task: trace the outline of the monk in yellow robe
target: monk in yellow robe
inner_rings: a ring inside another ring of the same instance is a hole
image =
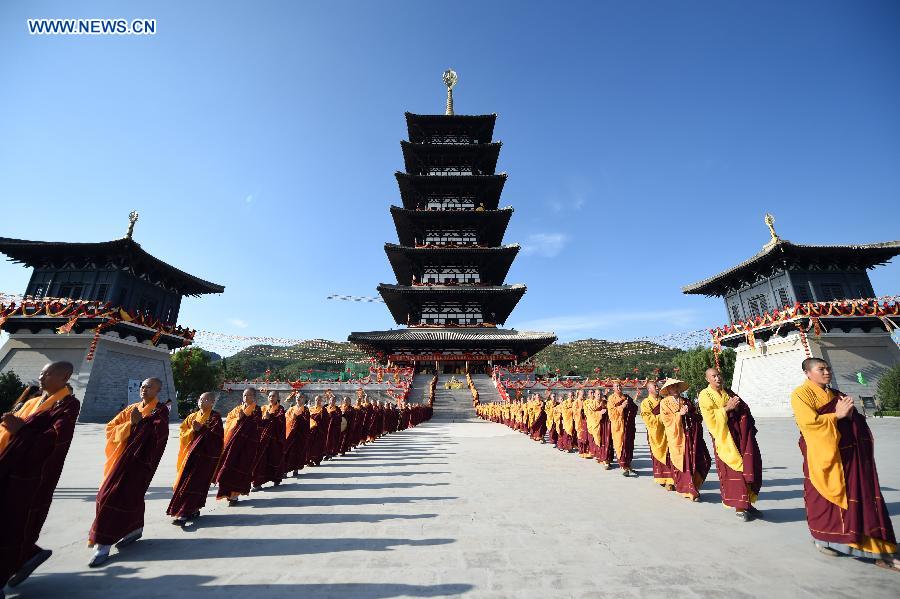
[[[647,430],[648,443],[650,447],[651,459],[654,481],[671,492],[675,489],[671,471],[672,467],[668,454],[665,427],[660,417],[660,400],[655,382],[649,381],[647,387],[648,397],[643,400],[640,405],[640,413]]]
[[[96,502],[96,516],[89,534],[88,545],[97,549],[88,566],[97,567],[108,561],[111,544],[115,544],[120,549],[141,538],[143,530],[145,505],[144,498],[165,449],[168,437],[169,409],[165,403],[158,401],[157,396],[162,388],[162,380],[155,378],[145,379],[140,388],[141,401],[125,408],[106,425],[106,460],[103,473],[103,480],[98,491]]]
[[[545,415],[548,438],[553,446],[557,447],[558,438],[557,417],[557,412],[555,396],[551,394],[549,394],[548,398],[544,404],[543,408]]]
[[[864,417],[855,410],[853,398],[829,387],[833,376],[829,363],[819,358],[808,358],[801,364],[807,380],[792,392],[791,404],[801,436],[799,443],[803,458],[804,494],[808,524],[815,543],[821,552],[831,556],[841,553],[874,560],[877,566],[894,570],[900,570],[894,531],[880,488],[874,457],[874,439]]]
[[[699,405],[702,416],[712,438],[723,505],[734,509],[738,518],[747,522],[751,517],[758,517],[762,514],[753,506],[760,492],[762,480],[762,466],[761,455],[756,440],[755,422],[748,406],[732,391],[724,387],[721,372],[715,368],[707,368],[705,375],[708,386],[699,393]]]
[[[637,412],[637,407],[630,396],[622,392],[622,387],[620,381],[614,381],[613,386],[613,391],[607,398],[607,412],[610,423],[613,443],[618,463],[622,471],[623,476],[636,478],[637,474],[631,466],[634,452],[634,442],[636,430],[635,424]]]
[[[700,500],[699,491],[711,467],[711,459],[702,434],[702,419],[690,401],[679,396],[689,387],[688,383],[670,378],[661,385],[660,392],[663,397],[660,403],[660,417],[665,428],[667,445],[673,468],[672,473],[676,491],[683,496],[696,502]]]

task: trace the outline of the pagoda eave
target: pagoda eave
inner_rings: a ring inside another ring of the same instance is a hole
[[[420,204],[425,204],[431,196],[471,196],[476,207],[480,202],[488,210],[494,210],[498,208],[501,195],[507,176],[504,172],[491,175],[418,175],[398,171],[394,174],[397,180],[404,208],[411,209],[418,209]]]
[[[427,262],[432,265],[456,266],[461,265],[476,265],[481,268],[482,278],[481,283],[486,285],[502,284],[520,248],[518,245],[484,248],[475,247],[457,248],[437,248],[433,247],[419,248],[386,243],[385,250],[398,282],[402,284],[411,284],[413,275]]]
[[[452,354],[459,354],[484,352],[489,354],[510,352],[521,360],[533,355],[555,342],[557,338],[553,333],[484,327],[462,328],[447,327],[443,328],[412,328],[384,331],[352,332],[347,339],[372,356],[406,352],[426,353],[441,352]]]
[[[460,285],[434,285],[412,286],[381,284],[377,289],[395,320],[396,324],[408,324],[408,319],[413,315],[418,315],[423,304],[430,302],[441,304],[464,304],[468,302],[480,304],[485,321],[503,324],[527,290],[524,285],[482,286]]]
[[[401,245],[413,246],[416,240],[423,240],[427,229],[435,230],[457,228],[475,230],[479,240],[489,246],[500,246],[513,212],[512,208],[493,210],[440,211],[412,210],[391,205],[391,212]]]

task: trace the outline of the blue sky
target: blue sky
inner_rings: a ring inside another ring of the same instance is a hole
[[[351,331],[394,327],[385,305],[328,301],[328,294],[374,295],[377,283],[394,281],[381,245],[397,239],[387,207],[400,201],[393,173],[403,167],[399,141],[406,136],[403,112],[441,113],[446,96],[439,75],[451,65],[460,75],[455,94],[457,113],[499,113],[495,137],[504,142],[498,169],[510,173],[501,204],[516,207],[505,241],[525,246],[506,280],[530,286],[507,326],[556,330],[564,340],[588,337],[626,339],[723,324],[725,314],[719,300],[681,295],[680,286],[705,278],[756,253],[768,238],[762,214],[772,211],[780,235],[798,243],[864,243],[900,238],[900,7],[897,2],[454,2],[451,10],[439,2],[114,2],[3,2],[0,6],[0,236],[53,240],[107,240],[124,235],[130,209],[142,213],[134,236],[149,252],[196,275],[226,285],[224,295],[185,300],[180,321],[190,327],[238,335],[343,339]],[[30,36],[26,18],[157,18],[156,36]],[[871,273],[876,293],[900,293],[900,265],[892,264]],[[24,291],[29,270],[2,261],[0,292]]]

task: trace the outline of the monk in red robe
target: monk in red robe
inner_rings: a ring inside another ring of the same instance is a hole
[[[51,550],[41,548],[36,544],[47,515],[69,449],[81,403],[70,392],[66,384],[73,371],[73,364],[66,362],[54,362],[44,366],[39,376],[40,394],[25,401],[15,411],[3,414],[0,420],[0,512],[4,518],[4,524],[0,529],[0,590],[8,582],[13,587],[21,583],[52,554]]]
[[[237,505],[239,496],[249,494],[251,488],[252,472],[259,441],[259,428],[261,420],[261,411],[256,402],[257,390],[251,387],[244,390],[241,402],[227,414],[224,429],[224,445],[217,469],[215,479],[218,485],[217,499],[227,499],[229,506]]]
[[[162,387],[162,381],[156,378],[145,379],[140,388],[141,401],[125,408],[106,425],[106,462],[104,466],[104,477],[98,492],[96,502],[96,516],[89,534],[88,545],[95,548],[95,554],[89,563],[89,567],[98,567],[108,560],[111,545],[115,544],[120,549],[141,538],[143,532],[145,504],[144,498],[165,449],[168,437],[169,410],[166,404],[157,400],[157,396]]]
[[[325,411],[325,419],[326,423],[325,434],[325,460],[329,460],[335,457],[339,453],[341,436],[341,422],[342,416],[340,408],[336,404],[334,395],[330,395]]]
[[[260,491],[264,483],[271,482],[276,486],[280,486],[284,473],[284,450],[286,430],[285,409],[280,403],[280,392],[272,390],[268,395],[268,404],[262,408],[259,430],[260,439],[254,464],[252,477],[253,491]]]
[[[668,491],[674,491],[674,480],[672,476],[672,467],[668,452],[665,429],[664,425],[660,417],[660,399],[655,381],[650,381],[647,386],[648,397],[643,400],[640,405],[640,413],[646,428],[654,481]]]
[[[845,554],[874,560],[877,566],[896,571],[900,570],[896,541],[892,525],[880,488],[874,456],[874,439],[864,417],[855,410],[853,398],[829,388],[833,374],[828,362],[817,358],[808,358],[801,364],[807,380],[791,394],[791,403],[795,419],[801,434],[799,445],[803,457],[804,497],[809,528],[815,543],[821,552],[831,556]]]
[[[597,398],[599,407],[598,411],[600,418],[598,435],[599,439],[595,439],[595,459],[607,470],[612,469],[612,462],[614,458],[614,453],[612,429],[608,411],[608,399],[601,392]]]
[[[661,385],[660,392],[663,397],[660,403],[660,417],[665,428],[667,446],[673,468],[672,473],[676,492],[696,502],[700,501],[699,491],[709,472],[711,465],[711,459],[702,434],[702,418],[697,412],[692,403],[679,395],[690,387],[688,383],[670,378]]]
[[[709,385],[700,392],[698,399],[701,414],[712,439],[723,505],[734,509],[737,517],[746,522],[752,517],[758,517],[762,514],[753,505],[760,493],[762,481],[762,460],[756,437],[755,421],[746,403],[730,389],[724,388],[722,375],[717,368],[708,368],[704,374]]]
[[[173,489],[173,496],[166,511],[167,515],[174,516],[173,524],[183,526],[199,517],[201,509],[205,506],[207,497],[218,462],[221,455],[224,441],[224,430],[221,415],[213,409],[216,399],[215,394],[211,392],[202,393],[198,400],[198,410],[189,414],[181,424],[179,434],[179,452],[176,464],[176,477]]]
[[[299,476],[299,471],[303,469],[307,462],[307,451],[310,434],[310,414],[301,394],[295,392],[296,402],[286,413],[285,467],[286,472],[293,472],[294,477]]]
[[[356,417],[355,410],[352,405],[349,397],[345,397],[340,409],[342,417],[341,426],[340,455],[345,455],[347,451],[351,450],[353,446],[353,424]]]
[[[308,464],[311,466],[319,466],[324,457],[327,424],[325,411],[322,405],[322,401],[320,396],[315,396],[313,406],[309,409],[310,415],[310,435],[308,447]]]
[[[636,428],[635,424],[637,413],[637,406],[629,395],[623,393],[621,383],[617,380],[613,384],[613,390],[607,399],[607,413],[609,418],[612,440],[618,462],[624,477],[637,477],[636,473],[631,466],[634,453],[634,443]]]

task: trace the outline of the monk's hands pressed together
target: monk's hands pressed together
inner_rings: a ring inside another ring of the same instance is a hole
[[[740,398],[736,396],[731,396],[724,406],[725,412],[729,412],[737,408],[740,402]]]
[[[854,401],[852,397],[844,395],[838,399],[835,408],[835,414],[838,419],[846,418],[854,408]]]
[[[196,421],[192,422],[192,429],[194,433],[198,432],[203,428],[202,424]]]
[[[10,412],[3,414],[2,421],[3,426],[13,434],[17,433],[21,429],[24,424],[24,420],[16,416]]]
[[[683,416],[687,414],[688,412],[688,406],[685,404],[683,404],[680,409],[679,412],[680,415]]]
[[[130,421],[132,425],[137,425],[140,421],[142,417],[140,411],[135,406],[132,410],[130,414]]]

